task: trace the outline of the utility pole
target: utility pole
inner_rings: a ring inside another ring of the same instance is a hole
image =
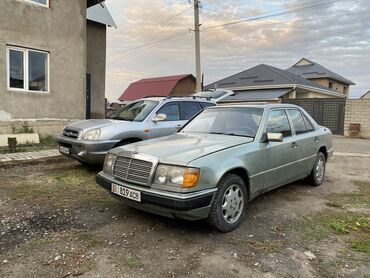
[[[199,92],[202,90],[201,70],[200,51],[200,35],[199,12],[200,0],[194,0],[194,8],[195,34],[195,47],[196,67],[196,91]]]

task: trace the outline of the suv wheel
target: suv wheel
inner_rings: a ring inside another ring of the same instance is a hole
[[[234,174],[226,174],[220,181],[218,185],[218,190],[215,196],[208,219],[209,224],[214,228],[222,232],[227,232],[231,231],[235,229],[240,225],[243,220],[245,216],[246,206],[248,198],[247,197],[246,187],[244,181],[238,176]]]
[[[309,176],[308,177],[308,182],[313,186],[318,186],[322,184],[324,180],[326,167],[326,160],[325,156],[322,152],[318,152],[314,166]]]

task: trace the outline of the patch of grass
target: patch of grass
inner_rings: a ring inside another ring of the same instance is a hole
[[[330,206],[334,204],[337,206],[331,206],[333,207],[339,207],[343,208],[347,207],[358,208],[370,208],[370,181],[354,181],[355,186],[357,187],[358,191],[349,193],[334,194],[330,196],[327,205]]]
[[[253,240],[248,240],[238,239],[232,238],[234,239],[229,240],[229,243],[239,245],[243,245],[254,250],[255,252],[270,253],[276,252],[280,250],[282,247],[282,242],[278,240],[274,240],[270,241],[270,240],[261,241]]]
[[[81,167],[80,169],[75,169],[67,171],[59,172],[50,174],[49,177],[50,178],[59,182],[65,185],[72,186],[78,186],[85,183],[89,184],[91,183],[95,184],[95,174],[93,174],[87,170]]]
[[[76,235],[76,239],[81,242],[88,247],[95,247],[100,245],[104,242],[101,240],[95,235],[91,233],[85,232],[78,232]]]
[[[18,127],[14,126],[11,126],[12,134],[30,133],[34,133],[34,132],[33,128],[29,126],[27,122],[25,122],[21,125],[23,126]]]
[[[52,239],[34,239],[26,243],[25,248],[26,249],[30,251],[41,248],[45,246],[47,246],[53,244],[55,241]]]
[[[348,234],[353,231],[364,231],[370,228],[370,217],[363,216],[354,214],[338,214],[331,217],[329,217],[328,222],[327,224],[336,232],[342,234]]]
[[[188,273],[198,270],[200,267],[200,259],[198,255],[199,254],[192,254],[185,259],[185,263],[186,269]]]
[[[142,263],[139,257],[135,256],[124,255],[119,258],[119,262],[123,263],[124,266],[131,268],[137,268],[142,266]]]
[[[360,252],[364,252],[370,254],[370,236],[366,236],[368,237],[356,238],[350,241],[351,247],[352,249]]]

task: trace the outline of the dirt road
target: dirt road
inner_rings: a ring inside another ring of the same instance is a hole
[[[247,219],[239,229],[227,234],[211,231],[204,221],[190,222],[164,218],[131,209],[94,184],[96,171],[86,169],[77,163],[61,158],[38,163],[19,165],[0,165],[0,277],[231,277],[370,277],[370,158],[337,156],[328,163],[326,183],[319,187],[311,187],[300,181],[273,191],[255,200],[249,205]],[[335,138],[336,151],[345,152],[352,148],[354,152],[361,153],[360,144],[365,150],[370,150],[370,141]]]

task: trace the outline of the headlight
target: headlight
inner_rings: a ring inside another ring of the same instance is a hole
[[[113,173],[113,169],[116,159],[117,156],[113,154],[110,154],[108,153],[105,158],[103,170],[106,173],[111,174]]]
[[[83,135],[83,139],[88,140],[98,140],[101,132],[100,133],[100,129],[94,129],[89,131],[88,131]]]
[[[175,186],[180,186],[184,188],[190,188],[196,186],[199,180],[200,173],[200,169],[193,168],[174,166],[159,164],[157,168],[156,173],[154,179],[154,183],[157,184]]]

